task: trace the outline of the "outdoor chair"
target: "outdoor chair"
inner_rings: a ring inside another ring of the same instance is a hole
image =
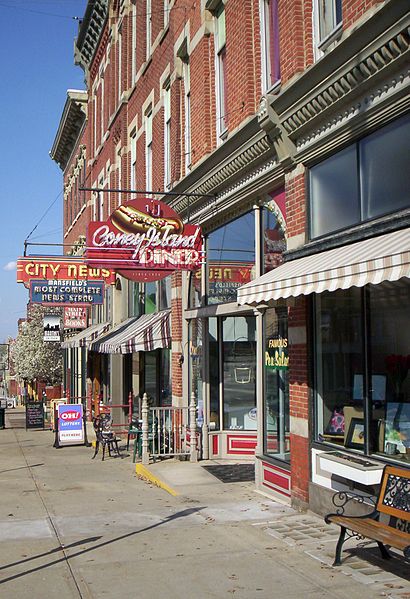
[[[111,457],[113,451],[117,456],[121,457],[115,432],[111,430],[111,426],[112,422],[109,414],[101,414],[93,418],[93,424],[96,436],[96,445],[94,454],[92,458],[94,460],[99,450],[101,444],[102,448],[102,460],[104,462],[106,446],[108,449],[109,456]]]
[[[129,450],[129,446],[130,438],[133,437],[136,441],[138,438],[142,433],[142,421],[136,418],[133,418],[130,423],[129,425],[127,437],[127,443],[126,447],[127,451]]]

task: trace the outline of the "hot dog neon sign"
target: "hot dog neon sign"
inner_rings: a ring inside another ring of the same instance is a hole
[[[163,202],[144,198],[131,200],[118,207],[111,215],[109,221],[97,221],[90,223],[87,232],[87,241],[86,262],[91,266],[98,266],[115,270],[127,278],[142,281],[151,281],[161,279],[175,270],[197,270],[203,261],[203,240],[200,226],[183,223],[175,211]]]

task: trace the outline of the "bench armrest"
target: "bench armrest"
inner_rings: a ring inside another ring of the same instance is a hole
[[[326,515],[325,520],[327,523],[330,516],[347,516],[345,509],[349,502],[354,501],[361,505],[365,505],[369,502],[370,503],[369,508],[373,508],[371,512],[367,514],[358,516],[350,516],[348,517],[361,518],[372,518],[376,519],[379,517],[379,513],[376,509],[377,498],[373,496],[366,496],[351,492],[341,491],[334,494],[332,498],[332,502],[336,509],[335,513],[330,513]]]

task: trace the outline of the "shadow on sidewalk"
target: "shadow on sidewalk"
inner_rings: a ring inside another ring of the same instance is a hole
[[[45,564],[8,577],[0,580],[0,585],[30,574],[58,564],[71,559],[131,537],[143,532],[146,532],[180,518],[186,517],[205,509],[205,507],[197,507],[195,508],[188,508],[169,516],[157,523],[144,528],[127,533],[110,540],[99,543],[93,546],[69,555],[65,555],[60,558]],[[59,551],[65,552],[65,550],[87,542],[94,542],[102,537],[93,537],[66,546],[62,545],[48,552],[41,554],[16,562],[2,566],[0,570],[13,567]]]

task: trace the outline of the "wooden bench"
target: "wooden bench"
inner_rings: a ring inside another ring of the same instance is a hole
[[[333,523],[340,526],[340,534],[336,548],[334,566],[341,565],[341,554],[347,531],[351,531],[347,538],[358,537],[364,537],[377,541],[383,559],[389,559],[391,555],[386,547],[393,547],[404,552],[405,558],[410,558],[410,470],[392,466],[385,466],[382,477],[379,494],[373,511],[367,515],[357,516],[349,516],[344,514],[345,505],[351,500],[356,500],[363,505],[368,498],[358,495],[343,492],[337,493],[333,498],[334,505],[338,508],[336,513],[329,514],[324,518],[327,524]],[[379,521],[382,514],[387,518],[388,522]]]

